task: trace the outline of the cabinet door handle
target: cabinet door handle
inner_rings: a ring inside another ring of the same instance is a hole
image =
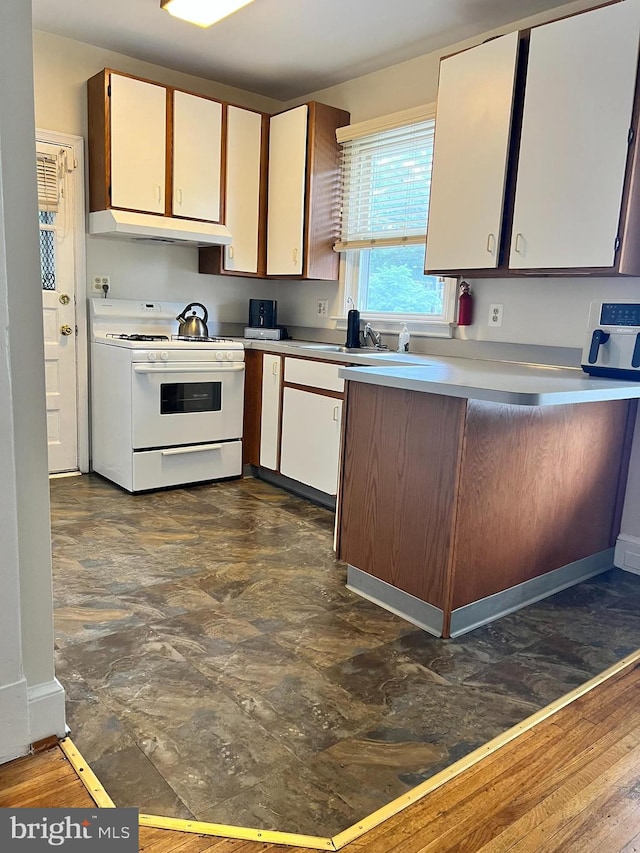
[[[232,245],[230,245],[227,247],[228,257],[229,259],[233,259],[234,257],[234,250]]]
[[[177,191],[177,195],[178,205],[182,207],[183,200],[183,196],[182,189],[178,187]]]
[[[338,420],[339,411],[339,407],[340,406],[336,405],[333,410],[333,420],[337,422]]]
[[[515,247],[515,252],[520,254],[524,253],[522,252],[524,241],[523,234],[519,232],[516,234]]]
[[[279,375],[278,374],[278,362],[276,361],[274,361],[272,365],[272,374],[275,376]]]
[[[161,187],[160,185],[156,185],[156,193],[157,201],[160,202],[162,197],[161,194]]]
[[[295,248],[294,247],[292,255],[294,265],[297,262],[298,250],[299,249]]]
[[[494,254],[496,242],[494,233],[490,233],[487,238],[487,244],[486,249],[489,254]]]

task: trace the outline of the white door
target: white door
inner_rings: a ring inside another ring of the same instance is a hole
[[[166,89],[162,86],[111,73],[110,79],[111,97],[110,122],[111,144],[111,203],[113,207],[163,214],[165,209],[166,139]]]
[[[174,91],[173,192],[173,215],[214,222],[220,222],[221,154],[222,130],[222,103],[179,91]]]
[[[499,258],[499,249],[519,38],[518,32],[514,32],[443,60],[440,69],[425,269],[431,270],[496,268]]]
[[[544,268],[603,267],[613,266],[631,123],[638,56],[638,5],[630,2],[611,5],[535,28],[531,34],[509,266],[515,269]]]
[[[340,437],[342,410],[342,400],[293,388],[285,387],[283,398],[282,430],[280,472],[284,475],[331,495],[336,495],[338,478]]]
[[[227,116],[226,175],[226,225],[232,235],[233,243],[224,249],[225,270],[257,273],[258,262],[262,130],[262,114],[229,105]]]
[[[267,241],[267,274],[272,275],[301,275],[303,262],[302,253],[304,224],[308,108],[304,105],[270,118]]]
[[[281,356],[264,353],[263,358],[262,391],[261,426],[260,465],[271,470],[278,470],[278,454],[280,419]]]
[[[70,175],[74,168],[72,148],[60,145],[49,145],[37,142],[37,158],[43,315],[48,447],[50,474],[78,470],[77,371],[76,353],[75,220]]]

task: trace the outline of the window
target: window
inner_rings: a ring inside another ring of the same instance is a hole
[[[424,275],[424,257],[435,125],[434,110],[428,107],[408,111],[381,119],[343,128],[338,131],[338,141],[342,143],[342,209],[341,238],[335,249],[344,253],[343,268],[345,304],[350,298],[368,319],[390,329],[407,320],[424,330],[428,324],[430,332],[449,335],[453,317],[456,280]]]
[[[36,157],[36,170],[39,216],[40,241],[41,279],[43,290],[56,290],[55,272],[56,266],[56,220],[59,204],[59,191],[58,160],[56,156],[42,153],[38,153]]]

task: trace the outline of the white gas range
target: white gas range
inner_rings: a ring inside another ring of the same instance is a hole
[[[92,434],[92,469],[131,492],[144,491],[183,484],[241,476],[244,375],[244,349],[242,343],[220,338],[179,338],[177,316],[183,308],[181,304],[112,299],[91,299],[90,303]]]

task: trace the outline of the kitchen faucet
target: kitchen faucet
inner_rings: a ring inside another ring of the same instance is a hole
[[[381,334],[374,330],[368,321],[365,326],[363,334],[364,340],[365,345],[367,345],[367,338],[370,338],[372,342],[374,347],[378,349],[387,349],[386,345],[382,344],[381,339]]]

